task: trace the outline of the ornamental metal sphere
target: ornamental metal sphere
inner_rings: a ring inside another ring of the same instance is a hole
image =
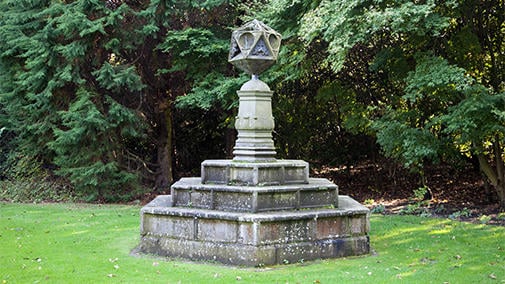
[[[281,40],[281,35],[260,21],[256,20],[252,20],[236,30],[232,32],[231,42],[231,46],[229,54],[228,61],[238,68],[252,75],[258,75],[276,62],[278,56]]]

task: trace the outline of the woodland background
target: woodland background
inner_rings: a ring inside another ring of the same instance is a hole
[[[236,134],[233,127],[238,101],[235,93],[248,78],[227,62],[231,31],[255,17],[283,34],[283,41],[278,63],[260,77],[274,90],[273,109],[276,122],[274,138],[279,158],[309,160],[314,175],[331,177],[340,187],[342,193],[354,195],[361,201],[415,197],[421,199],[455,200],[461,205],[466,200],[477,206],[492,204],[505,206],[505,171],[503,150],[505,142],[505,0],[428,0],[424,1],[340,0],[161,1],[121,0],[2,0],[0,6],[0,198],[17,201],[46,201],[79,200],[90,202],[123,202],[148,199],[153,195],[168,192],[171,184],[181,176],[197,176],[204,159],[230,158]]]

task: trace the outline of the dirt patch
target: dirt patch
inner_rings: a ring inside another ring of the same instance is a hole
[[[360,202],[385,214],[422,214],[435,217],[448,217],[464,221],[500,225],[505,225],[505,215],[501,210],[498,204],[498,197],[491,187],[486,185],[480,172],[470,167],[457,171],[448,165],[440,165],[429,167],[425,174],[427,185],[431,192],[422,198],[415,198],[414,191],[422,186],[419,174],[412,173],[405,169],[388,162],[379,163],[363,162],[354,166],[348,167],[320,167],[312,170],[314,176],[327,178],[339,185],[339,193],[350,196]]]

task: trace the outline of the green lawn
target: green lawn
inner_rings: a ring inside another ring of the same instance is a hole
[[[451,283],[505,283],[505,228],[464,223],[443,219],[433,219],[409,216],[372,216],[371,243],[375,253],[371,256],[319,261],[271,267],[262,269],[229,267],[213,264],[201,264],[182,261],[170,261],[153,257],[136,258],[129,255],[130,250],[137,245],[139,234],[139,207],[110,205],[64,204],[12,204],[0,203],[0,283],[226,283]]]

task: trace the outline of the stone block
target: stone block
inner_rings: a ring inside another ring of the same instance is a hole
[[[214,197],[214,207],[211,209],[218,210],[228,211],[243,212],[251,212],[253,207],[253,194],[245,192],[221,191],[213,191]]]
[[[320,240],[335,238],[344,237],[349,235],[347,231],[347,219],[349,218],[345,217],[339,218],[323,218],[317,219],[316,224],[316,238]]]
[[[298,208],[297,192],[290,191],[292,192],[280,192],[282,193],[277,192],[259,193],[257,197],[257,203],[256,207],[258,212],[262,211],[275,210],[291,209]]]
[[[344,257],[354,255],[359,255],[368,254],[370,251],[370,244],[368,236],[361,236],[357,237],[352,237],[340,239],[335,239],[330,241],[333,245],[332,244],[333,253],[333,257],[337,258],[340,257]]]
[[[173,205],[176,206],[184,206],[188,207],[192,205],[191,200],[191,190],[189,189],[185,189],[183,188],[179,189],[175,187],[171,187],[171,195],[173,199]]]
[[[230,243],[236,243],[238,235],[238,226],[237,222],[226,221],[224,220],[202,219],[198,219],[197,224],[197,239],[205,241],[211,241],[219,240],[219,242]]]
[[[241,166],[243,167],[230,167],[232,166],[226,168],[229,172],[228,176],[230,178],[227,180],[218,181],[217,179],[213,179],[215,183],[224,183],[236,185],[255,185],[259,184],[260,180],[258,176],[258,169],[252,166],[250,167]]]
[[[258,245],[258,237],[257,233],[258,229],[258,223],[246,222],[239,222],[238,229],[238,233],[237,242],[246,245]]]
[[[338,195],[337,190],[330,191],[325,188],[320,188],[322,189],[307,191],[300,191],[300,207],[303,208],[319,207],[324,206],[331,206],[338,207]]]
[[[143,219],[141,231],[142,234],[149,234],[162,235],[175,238],[184,239],[193,239],[195,235],[194,224],[194,220],[191,218],[171,216],[157,215],[151,215],[147,216],[143,216]]]
[[[313,220],[309,219],[303,219],[299,220],[286,220],[275,222],[262,222],[257,231],[259,243],[262,244],[276,244],[297,242],[310,241],[314,239],[314,224]]]
[[[276,258],[279,263],[289,264],[290,263],[295,263],[308,260],[320,259],[331,258],[333,253],[332,249],[328,248],[327,241],[317,241],[313,242],[291,243],[279,246],[276,252]]]
[[[270,162],[248,162],[228,160],[207,160],[201,163],[201,183],[206,184],[237,185],[258,186],[278,185],[289,184],[306,184],[309,180],[309,166],[307,162],[299,160],[277,160]]]
[[[224,181],[229,181],[230,179],[230,170],[228,166],[226,165],[222,166],[206,165],[202,164],[201,168],[202,174],[205,178],[204,177],[203,183],[224,183]]]
[[[350,218],[349,217],[350,227],[350,231],[351,235],[361,235],[365,232],[366,234],[368,231],[368,225],[367,227],[368,218],[365,217],[367,216],[354,216]]]
[[[212,192],[210,191],[190,191],[190,201],[188,205],[191,207],[193,207],[211,209],[214,207],[214,196]]]
[[[306,167],[296,167],[286,166],[284,169],[284,175],[285,183],[288,184],[293,184],[306,183],[308,178],[309,172],[308,166]]]
[[[172,239],[163,237],[159,238],[148,236],[141,237],[141,242],[138,247],[133,250],[131,254],[152,254],[174,258],[183,258],[195,261],[214,261],[230,265],[247,266],[270,265],[276,264],[276,248],[273,246],[265,246],[260,248],[255,246],[235,244],[224,244],[216,242],[210,242]]]

